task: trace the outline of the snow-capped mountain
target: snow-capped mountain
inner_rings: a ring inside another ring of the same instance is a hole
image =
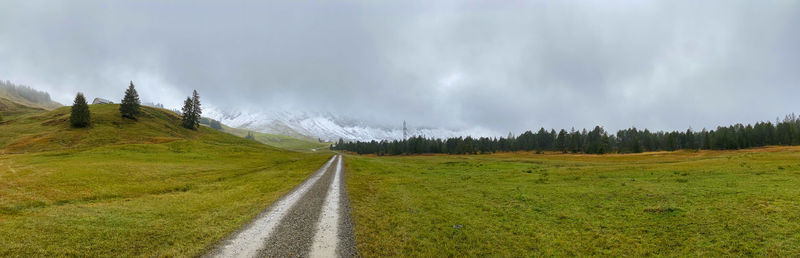
[[[381,126],[354,119],[346,118],[327,113],[297,112],[282,111],[260,112],[223,111],[212,107],[204,110],[204,116],[217,120],[229,126],[267,133],[285,135],[296,137],[319,139],[330,141],[335,141],[341,138],[348,141],[394,140],[403,139],[402,121],[398,121],[397,127]],[[424,127],[414,127],[409,124],[407,132],[409,137],[418,136],[442,138],[464,136],[495,136],[499,135],[488,130],[482,129],[454,130]]]

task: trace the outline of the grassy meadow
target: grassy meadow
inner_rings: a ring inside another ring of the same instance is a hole
[[[165,110],[145,107],[141,118],[136,122],[120,118],[116,105],[91,105],[93,127],[86,129],[75,129],[68,126],[68,106],[49,112],[29,114],[0,124],[0,155],[0,256],[199,256],[246,223],[317,169],[329,158],[330,154],[307,154],[287,151],[203,127],[196,131],[179,128],[177,115]]]
[[[759,149],[735,151],[665,152],[621,155],[594,155],[513,153],[455,156],[442,155],[377,157],[373,156],[347,156],[345,162],[348,172],[346,181],[353,214],[358,249],[364,257],[389,256],[454,257],[473,256],[640,256],[647,255],[670,256],[796,256],[800,254],[800,147],[772,147]]]

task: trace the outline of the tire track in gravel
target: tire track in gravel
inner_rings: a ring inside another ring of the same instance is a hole
[[[264,248],[266,242],[273,234],[274,230],[298,201],[329,169],[336,156],[334,156],[313,175],[290,192],[278,200],[248,224],[221,243],[212,251],[205,256],[210,257],[255,257],[259,255],[259,251]]]
[[[320,211],[317,225],[311,248],[309,252],[309,256],[314,258],[319,257],[335,257],[338,244],[338,238],[340,214],[340,199],[341,193],[340,188],[341,184],[342,164],[341,156],[337,161],[334,171],[332,181],[329,186],[325,199]]]
[[[349,213],[349,204],[345,187],[343,163],[342,155],[336,155],[311,177],[295,189],[274,204],[247,226],[232,236],[229,240],[208,255],[216,257],[358,257],[353,232],[353,223]]]
[[[274,234],[269,239],[266,244],[265,249],[261,250],[260,256],[265,257],[305,257],[311,246],[319,216],[322,210],[324,201],[332,180],[335,173],[335,166],[331,166],[328,170],[295,205],[276,229]],[[338,155],[334,162],[338,163]]]

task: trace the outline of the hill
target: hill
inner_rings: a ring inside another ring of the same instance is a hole
[[[0,96],[0,115],[2,115],[4,121],[12,120],[24,115],[38,113],[46,112],[47,110],[43,108],[25,105],[7,98]]]
[[[119,105],[109,104],[90,105],[92,125],[90,129],[74,128],[69,126],[70,107],[62,107],[49,112],[44,112],[22,117],[0,126],[0,149],[7,152],[25,152],[94,147],[98,146],[120,144],[162,143],[182,139],[195,139],[205,136],[220,139],[226,136],[207,128],[201,128],[197,131],[187,130],[179,125],[180,117],[171,111],[149,107],[142,107],[142,114],[138,121],[121,118],[118,111]]]
[[[283,150],[205,127],[195,131],[179,127],[179,117],[168,110],[144,107],[140,121],[121,119],[117,105],[91,105],[92,127],[79,129],[69,127],[69,107],[23,115],[0,124],[0,241],[0,256],[199,256],[256,216],[261,211],[312,173],[329,158],[329,154],[309,154]]]
[[[0,97],[19,103],[26,106],[48,110],[51,110],[62,106],[61,104],[51,100],[49,93],[31,88],[30,86],[14,84],[9,81],[0,81]]]
[[[8,81],[0,81],[0,115],[2,115],[4,121],[12,120],[18,117],[29,114],[40,113],[60,107],[60,104],[51,100],[49,94],[45,92],[36,90],[27,86],[14,84]]]
[[[70,113],[70,107],[57,107],[52,112],[48,112],[53,105],[38,105],[31,101],[25,100],[12,91],[0,91],[0,108],[0,112],[7,123],[0,134],[0,152],[11,153],[87,147],[112,144],[149,143],[163,142],[197,137],[199,133],[185,130],[179,126],[180,117],[172,111],[160,108],[143,106],[142,118],[138,122],[118,117],[118,105],[110,104],[91,105],[90,110],[94,124],[90,130],[71,128],[67,123]],[[284,149],[303,152],[310,152],[314,149],[328,148],[328,144],[313,140],[296,138],[287,136],[254,132],[256,140],[265,144]],[[247,130],[224,126],[221,131],[244,138],[248,134]],[[209,128],[203,127],[199,132],[206,132]]]
[[[330,143],[321,142],[314,140],[302,138],[297,138],[289,136],[256,132],[249,131],[244,129],[234,128],[224,125],[222,131],[241,137],[246,137],[248,133],[252,133],[256,141],[272,146],[284,149],[301,152],[312,152],[323,149],[327,150],[330,145]]]

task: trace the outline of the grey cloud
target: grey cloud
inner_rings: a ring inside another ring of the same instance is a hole
[[[800,91],[800,3],[790,1],[525,1],[513,2],[409,1],[385,2],[271,1],[127,1],[13,2],[0,2],[0,78],[46,89],[61,102],[69,102],[75,91],[118,99],[128,80],[135,80],[144,99],[176,106],[193,89],[198,89],[208,105],[254,110],[293,109],[330,112],[384,124],[397,124],[404,119],[416,124],[451,128],[482,127],[502,132],[544,128],[590,127],[598,123],[612,130],[631,126],[665,129],[699,128],[736,122],[753,122],[796,111],[796,97]]]

